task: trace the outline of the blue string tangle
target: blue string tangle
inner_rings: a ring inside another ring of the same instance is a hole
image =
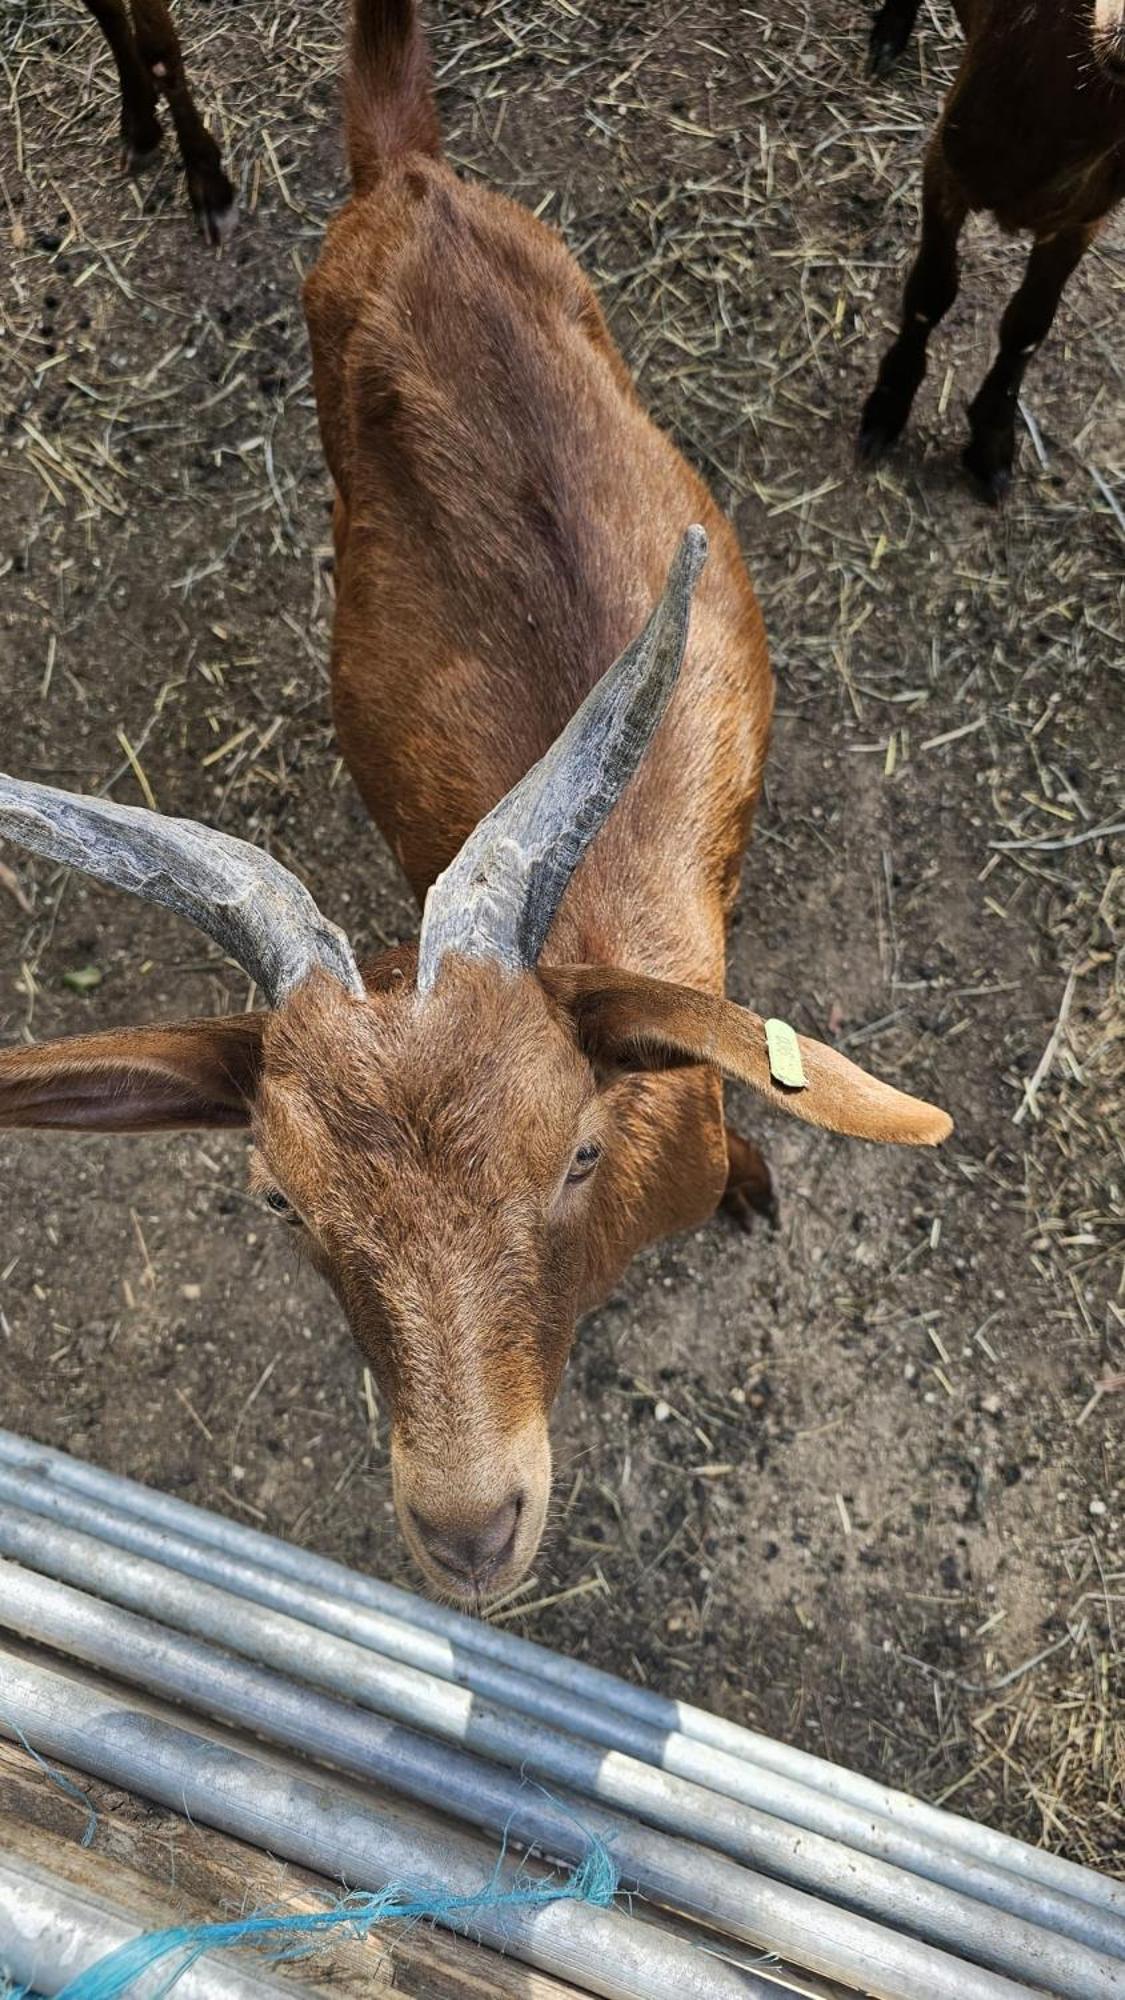
[[[158,1992],[165,1994],[206,1951],[255,1943],[267,1947],[270,1957],[278,1962],[312,1951],[320,1941],[339,1935],[362,1941],[375,1926],[421,1920],[448,1922],[481,1914],[536,1908],[563,1900],[583,1901],[605,1909],[613,1903],[617,1888],[617,1872],[605,1844],[591,1836],[584,1859],[566,1877],[533,1878],[519,1874],[504,1888],[499,1875],[505,1858],[503,1847],[491,1876],[477,1893],[452,1897],[439,1890],[392,1884],[377,1893],[352,1892],[324,1911],[300,1914],[263,1912],[232,1921],[169,1928],[133,1938],[69,1981],[55,2000],[120,2000],[143,1974],[164,1959],[176,1955],[179,1960]]]
[[[89,1797],[73,1782],[47,1762],[29,1741],[21,1729],[7,1717],[0,1714],[5,1732],[11,1733],[24,1751],[53,1783],[86,1808],[89,1817],[80,1842],[83,1847],[88,1847],[94,1839],[98,1825],[97,1814]],[[5,1988],[0,1985],[0,2000],[6,2000]]]

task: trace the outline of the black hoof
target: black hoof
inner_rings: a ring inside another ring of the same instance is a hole
[[[910,412],[910,402],[903,408],[899,399],[878,383],[864,405],[856,446],[857,460],[861,466],[872,467],[880,462],[904,430]]]
[[[780,1207],[775,1194],[766,1205],[754,1195],[742,1188],[726,1190],[721,1206],[724,1215],[744,1234],[752,1234],[764,1218],[772,1234],[780,1229]]]
[[[192,207],[203,236],[210,246],[218,248],[230,234],[236,224],[238,213],[236,196],[230,182],[221,170],[213,170],[205,175],[188,175],[188,189]]]
[[[872,469],[880,464],[902,433],[904,423],[865,414],[856,441],[856,459],[861,468]]]
[[[882,426],[865,424],[861,426],[856,441],[856,460],[861,468],[874,468],[884,459],[894,440],[894,436]]]
[[[140,176],[149,170],[156,162],[160,154],[162,145],[162,132],[158,120],[154,117],[150,121],[132,130],[122,132],[122,162],[124,170],[134,176]]]
[[[876,28],[872,32],[869,46],[868,63],[868,75],[875,79],[880,79],[889,73],[904,52],[908,38]]]
[[[756,1147],[748,1147],[749,1159],[747,1177],[726,1185],[721,1205],[724,1214],[744,1233],[751,1233],[764,1218],[772,1234],[780,1229],[781,1212],[776,1182],[772,1169]]]
[[[978,496],[992,507],[1000,507],[1007,497],[1012,484],[1013,470],[1011,462],[1000,460],[974,443],[969,443],[962,455],[962,464]]]

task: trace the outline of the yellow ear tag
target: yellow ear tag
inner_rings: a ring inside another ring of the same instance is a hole
[[[788,1023],[775,1017],[764,1022],[770,1071],[773,1081],[790,1089],[799,1090],[808,1087],[796,1033]]]

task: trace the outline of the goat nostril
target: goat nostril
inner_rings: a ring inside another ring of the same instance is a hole
[[[501,1565],[513,1543],[524,1501],[523,1493],[517,1493],[486,1517],[467,1526],[439,1524],[428,1520],[414,1508],[410,1509],[411,1518],[428,1553],[441,1567],[468,1581],[481,1581]]]
[[[485,1561],[494,1561],[505,1553],[514,1536],[522,1505],[522,1496],[515,1496],[498,1509],[488,1521],[472,1537]]]

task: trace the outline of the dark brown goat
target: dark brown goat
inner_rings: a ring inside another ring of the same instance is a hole
[[[886,354],[862,417],[858,450],[863,461],[876,462],[903,429],[925,371],[929,336],[958,295],[958,238],[969,211],[990,210],[1004,230],[1030,233],[1034,240],[1024,279],[1002,318],[998,355],[969,409],[970,436],[963,462],[985,498],[1000,501],[1009,487],[1014,460],[1017,401],[1026,366],[1050,329],[1065,284],[1114,207],[1125,197],[1125,0],[953,0],[967,39],[966,51],[925,158],[921,247],[907,280],[899,335]],[[920,0],[887,0],[872,26],[872,67],[887,68],[906,44]]]
[[[602,1299],[639,1246],[704,1221],[724,1198],[742,1216],[773,1199],[762,1155],[723,1125],[722,1077],[740,1078],[778,1108],[821,1127],[873,1139],[933,1145],[950,1130],[946,1115],[869,1077],[831,1049],[802,1038],[804,1082],[769,1045],[761,1018],[724,999],[725,936],[766,750],[773,695],[760,613],[732,532],[697,476],[645,415],[587,282],[557,236],[522,208],[458,178],[442,163],[422,41],[408,0],[359,0],[348,85],[348,137],[355,189],[305,289],[321,429],[337,495],[333,698],[338,737],[358,787],[424,905],[420,941],[357,965],[294,878],[257,850],[189,823],[0,779],[0,831],[191,916],[253,974],[270,1012],[81,1038],[0,1055],[0,1125],[129,1131],[245,1124],[253,1133],[256,1181],[272,1208],[301,1227],[311,1257],[335,1289],[390,1408],[395,1496],[405,1537],[433,1585],[468,1600],[513,1585],[533,1561],[551,1487],[548,1417],[580,1316]]]
[[[224,171],[220,151],[197,110],[184,70],[179,41],[166,0],[83,0],[98,23],[115,59],[121,88],[121,132],[124,160],[130,171],[139,173],[148,165],[162,140],[157,104],[163,99],[172,117],[193,210],[207,240],[216,246],[231,227],[236,214],[234,192]]]

